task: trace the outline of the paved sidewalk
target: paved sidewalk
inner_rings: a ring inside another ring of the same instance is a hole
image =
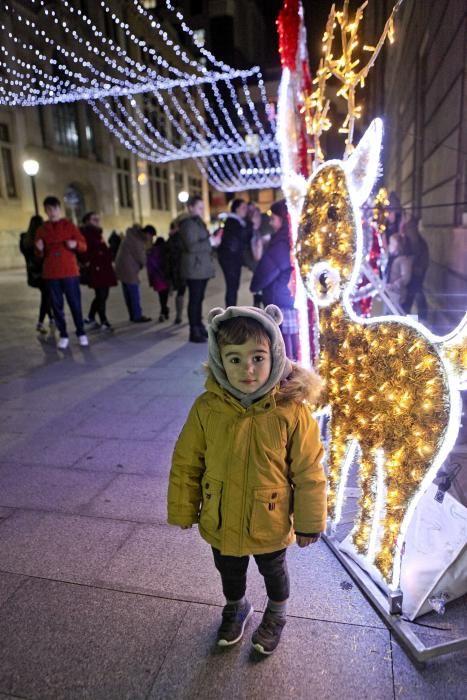
[[[259,661],[250,651],[249,637],[265,606],[265,589],[253,562],[249,574],[249,597],[257,612],[241,644],[227,651],[218,650],[213,643],[223,601],[209,549],[195,530],[183,531],[165,525],[165,498],[172,447],[190,405],[204,383],[200,368],[207,347],[187,343],[187,327],[154,323],[136,327],[126,322],[120,290],[112,290],[109,316],[117,330],[111,337],[95,331],[89,348],[80,348],[72,337],[70,352],[60,354],[48,340],[39,342],[34,332],[37,294],[25,285],[23,271],[1,273],[0,291],[0,698],[121,700],[125,699],[268,699],[372,700],[466,698],[467,656],[460,654],[436,661],[423,671],[416,670],[389,634],[388,630],[323,543],[305,550],[289,549],[292,593],[283,641],[274,656]],[[467,604],[464,599],[436,624],[448,628],[454,619],[467,619]],[[206,308],[223,303],[220,278],[210,285]],[[144,312],[157,318],[155,295],[144,290]],[[244,290],[239,302],[249,303],[249,294]]]

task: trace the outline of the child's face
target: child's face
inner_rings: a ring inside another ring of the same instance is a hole
[[[271,353],[269,343],[265,338],[259,342],[251,338],[246,343],[239,345],[226,345],[221,348],[221,356],[223,364],[229,383],[236,389],[246,394],[253,393],[262,387],[267,381],[269,377],[271,369]]]

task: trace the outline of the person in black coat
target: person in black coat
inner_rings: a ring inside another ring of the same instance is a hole
[[[408,239],[412,256],[412,275],[407,290],[406,297],[402,307],[406,315],[411,313],[412,305],[416,302],[417,312],[419,320],[426,321],[428,317],[428,307],[423,287],[425,278],[430,262],[430,258],[428,244],[419,232],[418,222],[416,218],[412,217],[407,220],[403,219],[401,226],[402,234]]]
[[[221,243],[217,249],[218,259],[225,278],[226,289],[225,296],[225,306],[237,306],[237,296],[240,283],[241,272],[244,256],[244,249],[248,244],[249,238],[251,235],[246,219],[247,213],[247,203],[241,199],[234,199],[231,204],[231,210],[226,220],[223,231]]]
[[[174,323],[179,325],[182,321],[183,306],[186,287],[186,280],[183,278],[181,270],[181,262],[183,251],[183,246],[180,237],[179,222],[178,218],[170,223],[169,236],[167,242],[167,252],[169,275],[171,288],[176,291],[175,301],[176,315]]]
[[[42,277],[42,259],[35,255],[35,250],[34,243],[36,231],[43,225],[44,221],[41,216],[36,215],[31,218],[27,232],[21,233],[19,247],[25,259],[27,275],[27,282],[30,287],[40,289],[41,298],[38,321],[36,325],[36,330],[43,335],[47,333],[44,322],[47,315],[51,324],[54,323],[51,304],[50,293],[46,283]]]
[[[286,347],[287,357],[296,360],[298,356],[299,342],[298,314],[294,306],[294,298],[290,290],[289,285],[292,272],[289,218],[285,200],[281,200],[272,204],[270,225],[273,233],[270,243],[258,263],[250,285],[250,291],[254,293],[262,292],[262,300],[265,307],[269,304],[276,304],[281,310],[284,317],[281,329]]]

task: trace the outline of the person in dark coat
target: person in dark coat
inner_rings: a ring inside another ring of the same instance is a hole
[[[420,320],[427,320],[428,314],[428,308],[423,286],[425,277],[429,266],[429,251],[428,244],[419,232],[418,221],[413,217],[401,223],[402,235],[406,237],[410,244],[412,259],[412,272],[410,281],[408,286],[405,300],[402,305],[405,313],[410,314],[412,306],[415,301],[417,309],[417,313]]]
[[[108,245],[111,251],[112,256],[112,260],[115,261],[118,251],[120,245],[122,240],[122,235],[119,234],[113,229],[108,239]]]
[[[43,335],[47,333],[44,323],[46,316],[48,316],[50,324],[54,324],[49,289],[42,276],[42,260],[35,255],[35,250],[34,241],[36,232],[44,222],[43,218],[39,215],[36,215],[31,218],[27,231],[20,235],[20,250],[24,257],[26,262],[27,282],[30,287],[39,289],[41,296],[39,315],[36,330]]]
[[[270,304],[274,304],[280,308],[284,318],[280,328],[284,339],[287,355],[291,359],[296,360],[298,356],[299,340],[298,315],[294,305],[294,298],[290,290],[289,285],[292,272],[291,255],[290,230],[288,212],[285,200],[281,200],[272,204],[270,224],[273,234],[270,242],[258,263],[250,285],[250,291],[255,294],[262,291],[262,300],[265,307]]]
[[[234,199],[231,204],[231,210],[226,219],[223,231],[221,243],[217,249],[218,259],[224,275],[226,288],[225,297],[225,307],[236,306],[237,302],[237,296],[240,283],[241,271],[242,265],[244,261],[244,250],[247,245],[247,240],[252,236],[246,220],[247,210],[247,203],[241,199]]]
[[[166,243],[163,237],[158,236],[154,244],[149,250],[147,254],[147,272],[149,285],[158,293],[160,305],[160,310],[159,323],[169,319],[168,299],[170,288]]]
[[[391,236],[398,233],[400,227],[402,215],[402,208],[400,200],[396,193],[393,190],[389,195],[389,205],[385,233],[385,238],[384,242],[387,249]]]
[[[186,287],[186,281],[183,277],[181,271],[181,263],[183,250],[179,228],[179,220],[176,219],[170,224],[169,235],[167,242],[167,257],[169,278],[172,289],[176,291],[175,302],[176,315],[174,323],[179,325],[182,321],[183,306]]]
[[[99,327],[95,315],[99,316],[101,330],[113,330],[106,314],[106,306],[110,287],[118,285],[112,262],[112,251],[103,238],[103,232],[100,226],[100,216],[95,212],[88,212],[83,218],[83,225],[81,229],[87,243],[87,252],[81,256],[81,260],[85,267],[86,273],[86,283],[94,292],[95,296],[91,304],[88,316],[85,322],[91,329]]]

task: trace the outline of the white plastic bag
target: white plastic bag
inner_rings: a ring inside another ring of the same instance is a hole
[[[430,604],[430,598],[442,613],[442,600],[448,602],[467,593],[467,509],[448,493],[439,492],[437,485],[431,484],[417,506],[407,532],[401,565],[401,589],[403,593],[403,614],[411,620],[434,609],[434,605]]]
[[[443,613],[444,604],[467,593],[467,508],[452,496],[432,483],[418,503],[407,531],[401,562],[401,576],[400,585],[403,595],[402,614],[410,620],[436,609]],[[340,543],[339,548],[357,562],[373,579],[376,583],[384,588],[381,577],[377,569],[356,552],[350,534]]]

